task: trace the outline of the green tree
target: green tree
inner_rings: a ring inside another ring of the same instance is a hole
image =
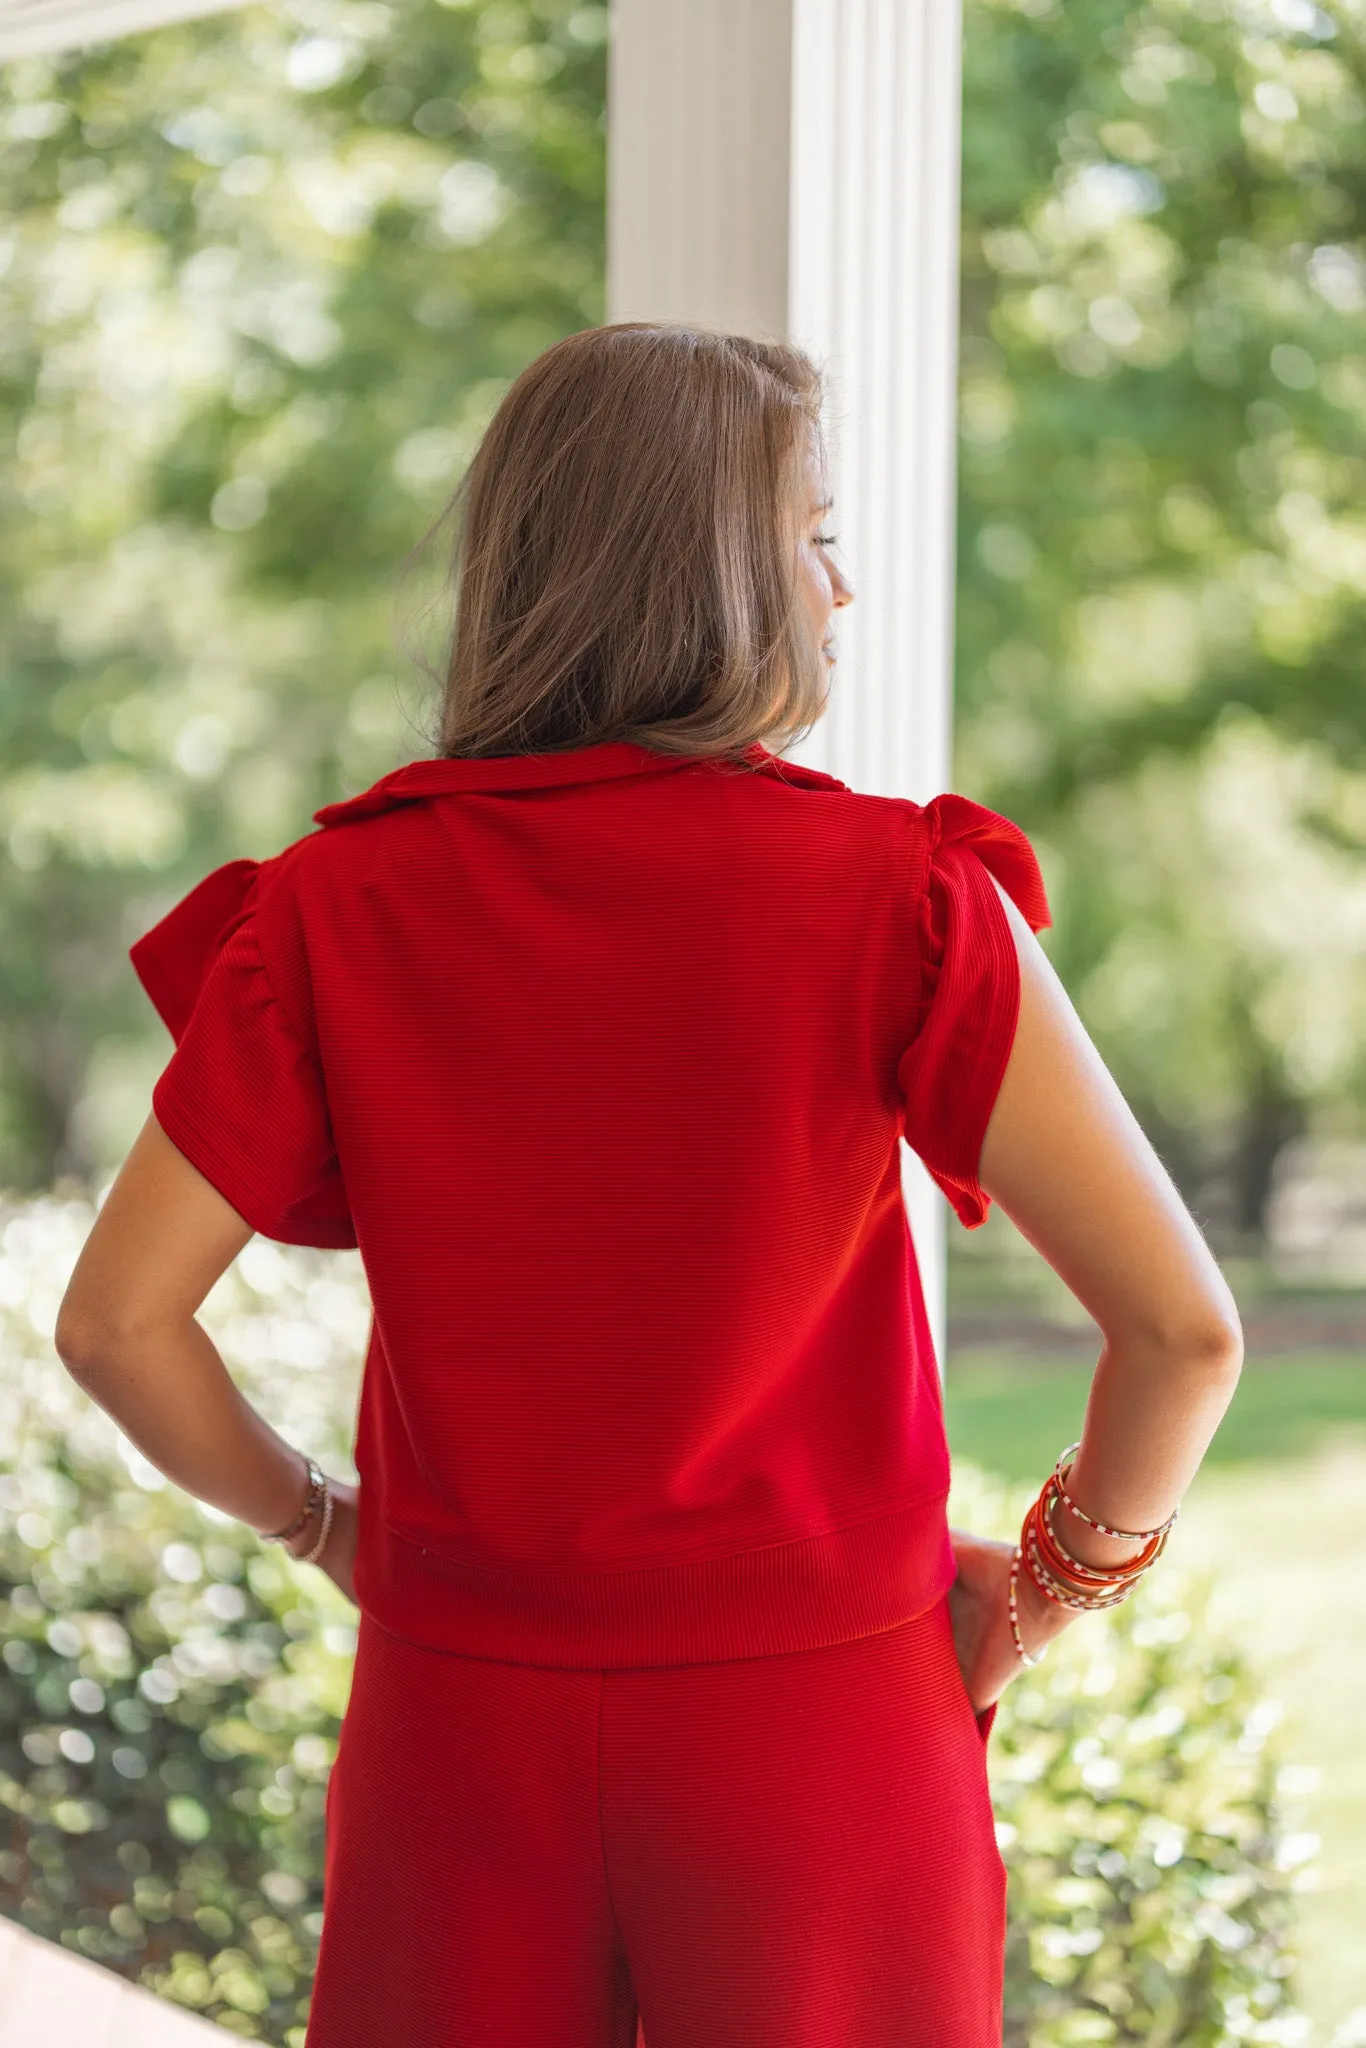
[[[1039,834],[1061,915],[1053,957],[1179,1179],[1232,1229],[1259,1230],[1276,1153],[1306,1121],[1361,1101],[1366,1017],[1366,702],[1357,679],[1366,615],[1366,355],[1362,351],[1366,43],[1356,10],[1307,0],[968,0],[966,40],[958,779]]]
[[[167,1048],[127,967],[126,946],[217,860],[276,850],[319,803],[364,783],[420,738],[392,633],[393,574],[447,491],[506,384],[541,347],[602,315],[605,8],[574,5],[290,0],[57,59],[21,61],[0,76],[0,416],[7,450],[0,513],[0,1177],[21,1190],[115,1159]],[[1366,751],[1355,666],[1366,577],[1363,184],[1363,28],[1339,0],[967,0],[957,781],[1037,834],[1060,916],[1054,957],[1111,1062],[1187,1189],[1208,1212],[1256,1235],[1280,1144],[1307,1122],[1356,1117],[1366,1094]]]
[[[602,316],[606,8],[558,0],[492,5],[299,0],[171,28],[65,57],[20,61],[0,75],[1,272],[0,425],[6,472],[0,510],[0,1175],[21,1190],[87,1171],[118,1148],[98,1123],[97,1102],[143,1097],[167,1050],[129,969],[125,949],[199,874],[238,854],[267,855],[305,830],[310,810],[380,774],[414,735],[392,631],[393,574],[452,485],[505,386],[541,348]]]

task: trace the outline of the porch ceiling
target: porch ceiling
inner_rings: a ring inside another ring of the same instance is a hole
[[[242,4],[242,0],[0,0],[0,61],[32,53],[78,47],[161,26],[175,20],[215,13]]]

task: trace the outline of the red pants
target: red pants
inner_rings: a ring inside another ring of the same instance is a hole
[[[984,1744],[994,1712],[975,1718],[954,1655],[946,1601],[914,1622],[834,1646],[751,1659],[650,1668],[564,1669],[474,1659],[412,1646],[362,1618],[350,1701],[328,1790],[324,1925],[307,2048],[641,2048],[691,2048],[1001,2048],[1006,1886],[988,1793]]]

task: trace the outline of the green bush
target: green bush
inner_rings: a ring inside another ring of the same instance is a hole
[[[108,1475],[67,1463],[54,1446],[18,1522],[49,1521],[53,1535],[29,1551],[8,1525],[0,1542],[0,1623],[6,1635],[0,1697],[0,1798],[8,1812],[8,1844],[0,1856],[0,1910],[253,2039],[301,2044],[320,1921],[323,1796],[345,1695],[351,1628],[322,1619],[282,1565],[168,1497],[131,1500],[108,1487]]]
[[[50,1349],[57,1302],[93,1216],[83,1200],[46,1199],[0,1213],[0,1801],[0,1911],[250,2039],[301,2048],[321,1917],[323,1795],[349,1684],[355,1612],[323,1578],[165,1484],[69,1379]],[[988,1753],[1011,1892],[1006,2048],[1101,2042],[1187,2048],[1307,2041],[1308,2025],[1289,2003],[1291,1913],[1306,1837],[1280,1799],[1272,1704],[1260,1696],[1239,1653],[1200,1626],[1201,1589],[1165,1561],[1123,1610],[1082,1619],[1002,1700]],[[369,1308],[358,1258],[281,1249],[254,1239],[211,1295],[201,1316],[245,1390],[284,1432],[343,1472]],[[955,1472],[954,1520],[988,1534],[1013,1535],[1028,1497],[964,1465]]]
[[[89,1203],[48,1198],[0,1214],[0,1912],[250,2039],[301,2048],[320,1925],[324,1791],[349,1684],[355,1611],[323,1577],[166,1484],[72,1382],[52,1352],[50,1333],[72,1261],[93,1220]],[[281,1250],[255,1239],[212,1293],[202,1316],[243,1388],[289,1437],[353,1477],[345,1446],[369,1307],[357,1257]]]

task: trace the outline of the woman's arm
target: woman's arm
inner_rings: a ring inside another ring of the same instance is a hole
[[[263,1533],[288,1527],[305,1501],[308,1475],[303,1454],[282,1439],[242,1395],[195,1314],[212,1286],[253,1234],[250,1226],[149,1117],[105,1199],[74,1268],[57,1315],[54,1346],[70,1374],[156,1467],[183,1489]],[[321,1564],[349,1592],[338,1572],[349,1573],[355,1489],[333,1479],[334,1523]],[[315,1515],[288,1548],[303,1555],[318,1534]]]
[[[1187,1489],[1232,1398],[1242,1363],[1241,1327],[1231,1292],[1198,1228],[1083,1028],[1043,951],[1014,906],[1003,897],[1017,945],[1022,987],[1014,1046],[985,1138],[980,1169],[981,1184],[1058,1274],[1101,1329],[1103,1344],[1068,1491],[1091,1516],[1112,1526],[1143,1531],[1165,1520]],[[1069,1516],[1067,1546],[1086,1561],[1104,1564],[1133,1553],[1134,1547],[1103,1538]]]
[[[1157,1527],[1181,1501],[1231,1400],[1242,1367],[1242,1334],[1233,1297],[1203,1237],[1087,1035],[1053,969],[1019,911],[1001,891],[1021,967],[1020,1011],[1013,1047],[985,1138],[980,1165],[981,1185],[1054,1269],[1099,1326],[1103,1341],[1067,1490],[1087,1514],[1113,1527],[1138,1531]],[[1134,1556],[1140,1546],[1100,1535],[1063,1507],[1053,1522],[1065,1547],[1081,1561],[1106,1566]],[[1031,1651],[1074,1618],[1041,1596],[1021,1573],[1021,1634]],[[1013,1674],[1008,1636],[998,1628],[974,1693],[994,1697]],[[995,1586],[1002,1568],[964,1559]]]

